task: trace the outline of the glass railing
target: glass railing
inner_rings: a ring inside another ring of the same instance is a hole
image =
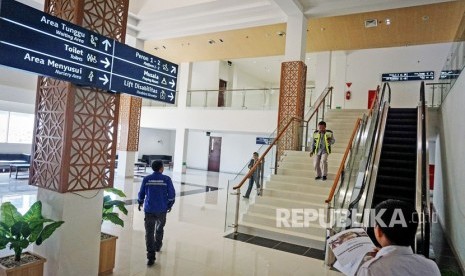
[[[234,89],[221,91],[219,90],[191,90],[187,91],[186,106],[196,108],[227,109],[238,110],[277,110],[279,103],[279,88],[264,88],[262,89]],[[176,97],[176,104],[169,104],[147,99],[143,99],[142,106],[151,107],[169,108],[178,106],[177,101],[179,97]],[[308,108],[312,106],[313,102],[312,96],[313,98],[314,87],[306,87],[305,103],[305,107]]]
[[[444,90],[441,94],[441,102],[444,102],[444,100],[455,83],[459,76],[462,72],[465,66],[465,41],[460,41],[458,42],[454,42],[448,55],[445,63],[440,73],[439,80],[444,86]],[[458,38],[463,38],[465,34],[459,33],[455,36]],[[463,28],[458,28],[463,32]],[[426,97],[426,101],[428,101],[428,97]]]
[[[240,197],[238,198],[235,193],[232,193],[234,187],[240,183],[250,170],[248,166],[250,159],[245,162],[245,164],[239,172],[232,178],[228,180],[227,191],[227,199],[224,230],[225,232],[234,228],[236,219],[241,224],[243,214],[247,213],[249,206],[254,203],[258,193],[262,193],[264,188],[266,188],[266,183],[270,178],[272,174],[274,174],[276,166],[276,146],[273,146],[270,151],[265,157],[263,162],[261,164],[260,176],[259,177],[260,191],[257,191],[255,182],[251,193],[248,200],[240,202],[237,201],[243,199]],[[257,151],[261,157],[269,145],[262,145]],[[241,194],[244,195],[248,187],[248,182],[242,188]],[[270,141],[276,137],[276,131],[269,135]],[[239,212],[235,211],[239,208]]]
[[[449,88],[450,84],[449,82],[439,82],[437,83],[426,83],[425,92],[425,106],[428,107],[439,107],[442,103],[443,98],[444,100],[445,95]]]

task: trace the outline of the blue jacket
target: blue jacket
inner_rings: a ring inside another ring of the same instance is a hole
[[[138,196],[138,200],[139,204],[143,204],[145,199],[144,212],[149,213],[166,213],[168,209],[172,207],[175,201],[175,190],[172,182],[170,177],[163,174],[159,172],[155,172],[150,175],[144,177]]]

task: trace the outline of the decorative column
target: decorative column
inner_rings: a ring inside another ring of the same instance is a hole
[[[281,69],[280,91],[278,117],[278,132],[279,134],[293,117],[303,118],[304,114],[305,104],[306,65],[301,61],[292,61],[290,62],[283,62]],[[295,121],[285,132],[278,143],[277,156],[277,160],[279,160],[285,150],[299,150],[301,138],[301,122]]]
[[[278,132],[279,134],[294,116],[302,120],[304,116],[305,104],[306,78],[307,69],[304,63],[305,59],[307,35],[307,20],[303,12],[303,8],[299,1],[295,0],[274,0],[288,16],[287,21],[286,37],[285,58],[288,61],[282,63],[281,71],[280,90],[278,117]],[[302,130],[300,121],[294,121],[283,135],[278,144],[277,151],[277,160],[280,159],[285,150],[300,150]]]
[[[38,198],[43,203],[45,216],[65,221],[62,227],[48,240],[42,246],[34,247],[35,251],[47,258],[45,275],[97,275],[103,195],[102,189],[113,186],[118,118],[120,95],[93,88],[77,86],[70,83],[46,77],[39,77],[36,101],[36,114],[30,176],[30,184],[39,187]],[[124,43],[128,5],[128,0],[110,0],[106,1],[88,0],[45,0],[45,11],[58,17]]]
[[[120,137],[118,149],[118,177],[134,177],[134,163],[136,160],[136,155],[138,150],[140,129],[140,122],[142,103],[142,98],[134,97],[126,95],[121,95],[120,98],[119,120],[120,128]]]

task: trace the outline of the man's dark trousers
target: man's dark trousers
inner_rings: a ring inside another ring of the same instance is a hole
[[[155,252],[161,249],[164,232],[164,228],[166,221],[166,212],[164,213],[145,213],[145,219],[146,241],[147,255],[147,259],[151,260],[155,260]],[[156,229],[156,234],[155,232]]]

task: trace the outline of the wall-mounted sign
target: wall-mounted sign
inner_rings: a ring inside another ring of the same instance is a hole
[[[131,47],[71,23],[50,15],[13,0],[0,0],[0,64],[71,82],[78,85],[90,86],[111,91],[124,93],[168,103],[175,103],[176,82],[178,66],[175,64]]]
[[[273,143],[274,139],[275,138],[263,137],[256,137],[256,144],[267,145],[269,145]]]
[[[439,79],[457,79],[459,76],[461,72],[461,70],[442,70],[440,74]]]
[[[391,73],[383,73],[382,76],[382,82],[404,81],[413,81],[430,80],[434,80],[434,71],[425,71],[423,72],[411,72]]]

